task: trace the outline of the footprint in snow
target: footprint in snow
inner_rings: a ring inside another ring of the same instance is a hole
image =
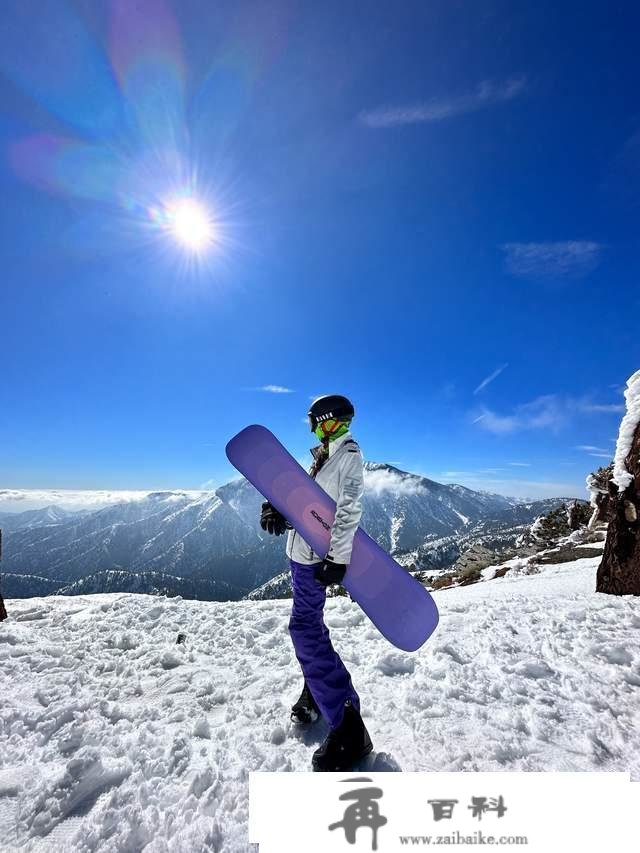
[[[29,836],[46,836],[63,820],[76,815],[81,816],[89,812],[100,794],[109,788],[119,784],[129,775],[131,769],[126,761],[109,768],[103,766],[100,755],[93,749],[89,749],[69,761],[64,772],[53,780],[47,779],[26,793],[25,800],[19,818],[20,824]]]
[[[633,661],[633,656],[625,647],[619,645],[611,647],[594,646],[591,650],[592,654],[598,657],[603,658],[610,663],[616,665],[630,665]]]
[[[166,650],[160,658],[160,665],[166,670],[175,668],[181,665],[184,661],[182,655],[172,650]]]
[[[514,668],[514,672],[525,677],[533,679],[544,679],[552,677],[555,673],[547,663],[543,661],[527,661],[517,664]]]
[[[454,647],[449,644],[445,644],[436,648],[436,653],[445,654],[452,658],[456,663],[463,665],[467,663],[467,662],[459,653]]]
[[[40,620],[45,618],[51,614],[44,609],[32,609],[23,612],[15,617],[15,622],[23,622]],[[65,614],[65,620],[66,618],[68,614]]]
[[[415,671],[415,661],[411,658],[398,654],[390,653],[379,660],[376,666],[383,674],[389,676],[411,674]]]
[[[269,740],[272,744],[277,745],[281,745],[286,739],[286,734],[284,728],[278,725],[271,733]]]
[[[365,617],[363,611],[351,612],[331,614],[324,619],[329,628],[355,627],[363,623]]]
[[[255,624],[255,628],[259,631],[264,633],[266,632],[270,632],[277,628],[280,624],[280,618],[273,616],[259,621]]]

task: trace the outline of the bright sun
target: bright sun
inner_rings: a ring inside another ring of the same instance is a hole
[[[214,240],[214,229],[212,221],[206,208],[196,200],[191,198],[183,198],[167,206],[167,223],[170,231],[177,241],[189,250],[196,253],[204,251]]]

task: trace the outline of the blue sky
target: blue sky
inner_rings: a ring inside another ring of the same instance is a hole
[[[226,441],[247,423],[265,423],[300,458],[311,444],[303,419],[312,395],[337,392],[352,396],[358,410],[354,430],[367,457],[440,479],[515,495],[539,496],[582,492],[585,475],[610,457],[623,407],[622,387],[639,362],[640,62],[636,44],[640,13],[629,4],[535,2],[296,3],[120,2],[6,1],[0,43],[1,336],[0,486],[9,488],[130,489],[192,488],[225,482],[234,475],[223,454]],[[216,237],[208,252],[193,256],[159,224],[158,213],[175,194],[199,198],[209,209]]]

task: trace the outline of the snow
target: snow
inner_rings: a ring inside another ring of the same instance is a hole
[[[542,515],[535,520],[530,530],[530,534],[533,539],[539,539],[545,517]]]
[[[0,625],[0,835],[3,851],[196,851],[248,851],[248,772],[309,770],[311,753],[327,733],[324,723],[300,732],[289,721],[288,709],[300,692],[301,677],[287,631],[291,601],[198,602],[133,595],[101,595],[7,601],[10,619]],[[364,718],[377,750],[370,770],[437,771],[519,770],[532,771],[628,771],[640,781],[640,598],[594,593],[597,557],[543,567],[533,576],[514,568],[502,578],[434,593],[441,613],[440,628],[421,650],[409,655],[390,646],[349,598],[329,599],[326,622],[360,693]],[[178,632],[186,633],[185,644],[175,644]]]
[[[600,494],[606,494],[608,492],[598,486],[594,474],[591,473],[586,476],[586,487],[590,497],[589,501],[592,508],[592,513],[588,525],[589,530],[593,530],[595,528],[599,514],[599,508],[597,503],[597,499]]]
[[[533,570],[530,566],[531,562],[531,557],[524,557],[516,556],[497,565],[490,565],[479,571],[482,581],[493,580],[497,569],[502,568],[508,568],[511,578],[520,574],[530,574],[537,573],[537,569]]]
[[[391,520],[390,533],[390,541],[391,551],[395,552],[398,547],[399,535],[402,530],[402,526],[405,520],[404,514],[397,516],[394,515]]]
[[[626,468],[626,460],[631,450],[634,434],[640,422],[640,369],[628,379],[625,392],[626,412],[621,423],[615,451],[613,481],[621,493],[631,484],[633,478]]]

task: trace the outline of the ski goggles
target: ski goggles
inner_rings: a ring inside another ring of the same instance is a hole
[[[349,420],[345,418],[341,419],[334,417],[327,417],[325,414],[317,417],[308,412],[307,417],[311,432],[315,432],[319,426],[327,427],[327,433],[330,434],[336,428],[343,424],[349,424]]]
[[[311,426],[312,430],[321,441],[324,438],[328,438],[348,426],[347,422],[336,419],[329,419],[322,421],[316,422],[315,426]]]

